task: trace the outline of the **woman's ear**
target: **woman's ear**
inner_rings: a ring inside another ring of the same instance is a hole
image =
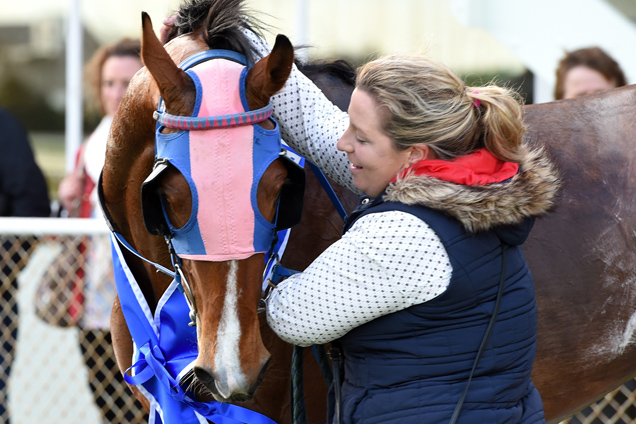
[[[415,144],[410,147],[409,150],[408,162],[408,166],[411,166],[416,163],[422,160],[429,159],[435,159],[436,157],[434,151],[424,144]]]

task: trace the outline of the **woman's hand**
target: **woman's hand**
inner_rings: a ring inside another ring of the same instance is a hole
[[[82,177],[75,172],[73,172],[62,179],[58,187],[58,196],[62,207],[70,213],[73,213],[79,206],[83,192],[84,181]]]
[[[174,13],[174,14],[166,18],[162,21],[162,25],[159,31],[159,37],[160,41],[164,44],[168,43],[171,39],[175,37],[176,33],[176,29],[174,25],[177,14],[178,13]]]

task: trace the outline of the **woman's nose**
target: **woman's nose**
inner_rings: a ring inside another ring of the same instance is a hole
[[[349,141],[350,137],[350,132],[348,128],[339,140],[338,139],[337,145],[337,149],[348,153],[352,152],[352,143]]]

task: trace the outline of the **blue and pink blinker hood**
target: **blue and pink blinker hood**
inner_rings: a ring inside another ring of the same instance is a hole
[[[278,210],[291,209],[271,223],[262,216],[257,206],[257,192],[259,183],[264,173],[274,160],[287,157],[277,122],[274,130],[265,130],[257,123],[271,118],[272,104],[255,111],[249,111],[245,91],[245,80],[249,67],[245,57],[235,52],[223,50],[209,50],[191,57],[179,65],[190,76],[196,88],[196,102],[192,117],[173,116],[162,110],[162,101],[155,115],[157,122],[155,138],[155,164],[152,172],[142,186],[142,201],[144,220],[147,228],[151,233],[171,237],[176,254],[183,259],[215,261],[240,260],[270,249],[277,230],[291,227],[299,221],[304,185],[304,171],[298,164],[285,160],[290,182],[285,184],[281,194]],[[175,228],[167,218],[163,200],[156,191],[158,178],[170,165],[176,168],[188,182],[192,198],[192,210],[190,218],[182,228]],[[160,132],[165,127],[176,128],[181,130],[170,135]]]

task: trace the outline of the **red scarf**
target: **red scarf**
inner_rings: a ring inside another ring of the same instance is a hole
[[[391,182],[396,182],[398,177],[403,178],[409,175],[425,175],[449,182],[470,186],[475,185],[482,185],[502,182],[512,177],[518,173],[520,167],[517,163],[501,161],[484,148],[482,148],[471,154],[455,158],[449,161],[436,159],[427,159],[418,162],[398,174]]]

